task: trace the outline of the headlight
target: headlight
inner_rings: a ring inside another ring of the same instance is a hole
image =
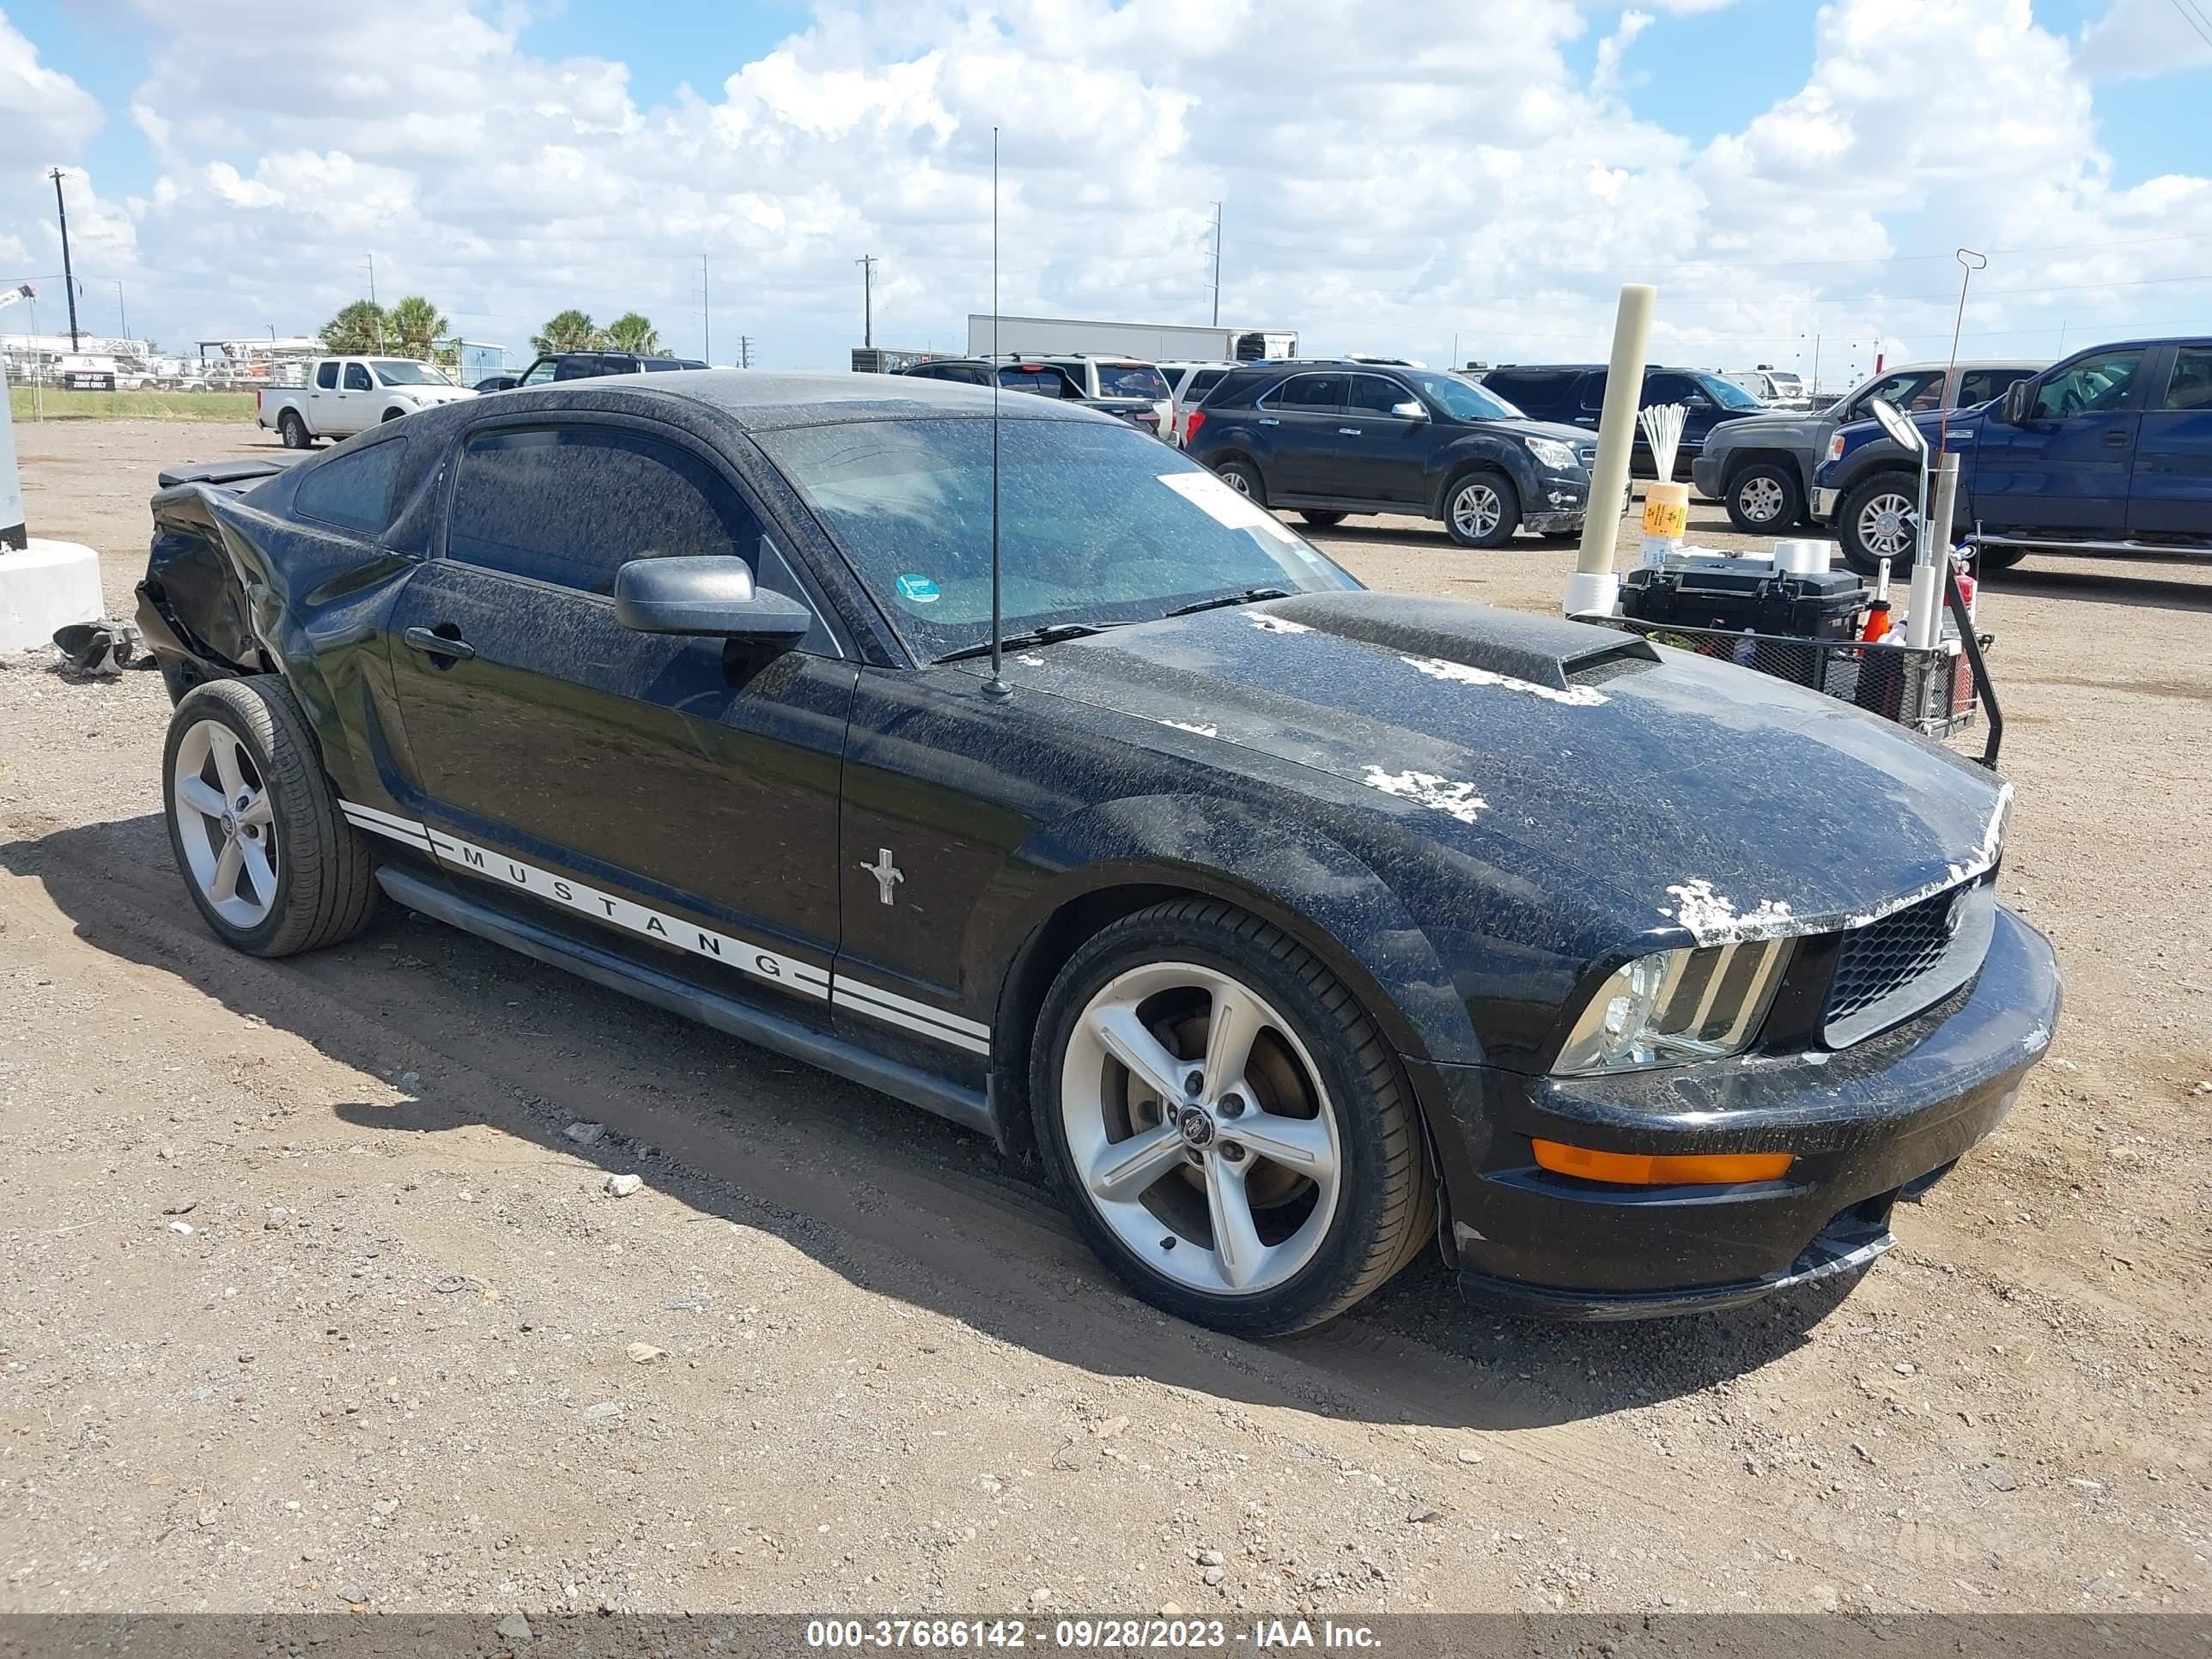
[[[1627,1070],[1730,1055],[1744,1050],[1755,1037],[1779,982],[1793,941],[1766,940],[1649,954],[1623,965],[1600,986],[1576,1022],[1553,1069],[1559,1074],[1585,1074]]]
[[[1573,447],[1569,443],[1538,437],[1529,437],[1523,440],[1527,450],[1539,464],[1553,471],[1564,471],[1578,470]]]
[[[1846,442],[1843,433],[1839,431],[1832,434],[1829,442],[1826,459],[1832,462],[1841,459]]]

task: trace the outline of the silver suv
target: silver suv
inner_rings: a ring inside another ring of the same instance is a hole
[[[1778,412],[1753,416],[1716,426],[1692,464],[1692,481],[1699,494],[1723,501],[1736,529],[1748,533],[1784,534],[1806,518],[1814,472],[1824,459],[1831,435],[1844,422],[1869,418],[1871,400],[1882,397],[1908,414],[1939,409],[1946,403],[1948,365],[1940,362],[1906,365],[1882,370],[1832,404],[1808,413]],[[2003,395],[2011,385],[2041,370],[2043,362],[1978,361],[1957,364],[1958,395],[1949,400],[1953,408],[1972,407]]]

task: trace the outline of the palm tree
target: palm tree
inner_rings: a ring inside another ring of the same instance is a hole
[[[393,331],[386,314],[380,307],[368,300],[358,300],[345,306],[319,332],[325,350],[337,356],[372,354],[386,350]]]
[[[657,331],[644,315],[631,310],[614,320],[605,331],[606,342],[612,349],[641,356],[657,356],[661,349]]]
[[[548,321],[542,332],[532,337],[533,349],[542,354],[594,349],[601,344],[604,336],[587,314],[573,307],[559,313]]]
[[[433,355],[433,343],[450,333],[450,323],[425,296],[416,295],[402,297],[386,313],[386,320],[390,348],[399,355],[426,361]]]

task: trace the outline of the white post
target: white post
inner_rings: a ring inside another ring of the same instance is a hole
[[[1570,578],[1562,607],[1565,615],[1611,615],[1619,597],[1619,578],[1613,567],[1621,516],[1620,505],[1627,485],[1651,321],[1656,305],[1656,287],[1630,283],[1620,289],[1613,349],[1577,569]]]
[[[12,418],[4,368],[0,368],[0,557],[27,544],[27,533]]]
[[[1948,568],[1951,549],[1950,527],[1955,503],[1959,459],[1956,452],[1944,452],[1936,478],[1933,508],[1924,512],[1911,581],[1905,643],[1911,647],[1923,648],[1935,645],[1940,637]]]

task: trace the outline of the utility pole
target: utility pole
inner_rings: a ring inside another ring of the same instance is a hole
[[[702,356],[711,367],[711,330],[709,304],[709,276],[708,256],[702,253]]]
[[[114,279],[114,284],[118,290],[118,313],[123,337],[127,340],[131,337],[128,326],[124,284],[120,279]]]
[[[866,255],[854,261],[864,270],[864,349],[872,349],[872,272],[878,261],[877,256]]]
[[[1220,283],[1222,262],[1222,202],[1217,201],[1212,204],[1216,210],[1214,228],[1214,249],[1212,292],[1212,325],[1218,327],[1219,314]]]
[[[64,170],[57,167],[49,174],[54,183],[64,267],[64,284],[69,310],[72,353],[78,351],[80,333],[76,305],[76,288],[72,269],[63,187]]]
[[[374,256],[371,252],[366,255],[369,301],[376,312],[378,349],[381,353],[385,349],[385,340],[382,313],[377,303],[374,265]]]
[[[750,368],[750,350],[751,343],[750,336],[740,336],[740,368]]]

